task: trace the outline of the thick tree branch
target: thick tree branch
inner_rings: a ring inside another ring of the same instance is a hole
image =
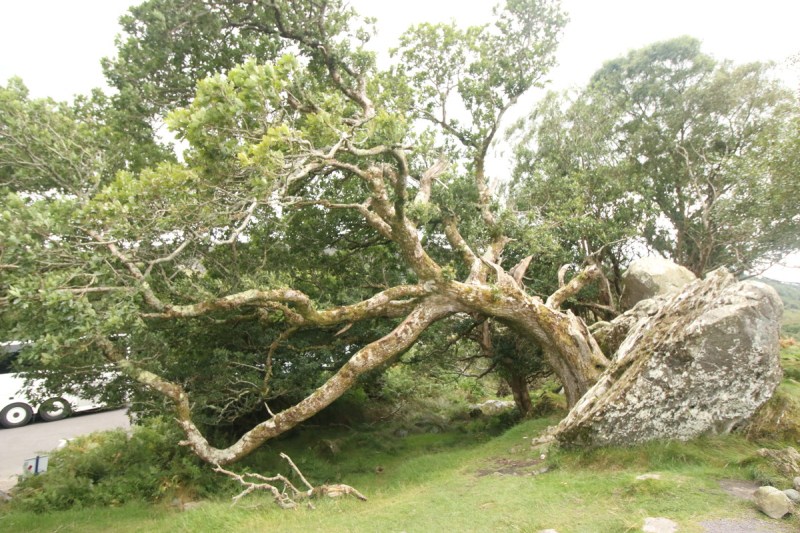
[[[477,256],[462,237],[458,229],[456,217],[449,215],[443,218],[444,231],[450,245],[460,254],[465,265],[470,269],[479,261]]]
[[[581,319],[569,312],[563,313],[542,303],[539,298],[528,295],[517,287],[515,283],[493,287],[480,283],[462,283],[453,281],[443,288],[444,293],[470,310],[496,319],[511,327],[521,335],[532,340],[541,346],[548,360],[564,386],[569,405],[574,405],[587,389],[591,387],[609,363]]]
[[[180,416],[178,421],[187,436],[185,444],[191,447],[198,456],[209,463],[222,465],[235,462],[253,451],[266,441],[285,432],[322,410],[352,387],[359,376],[392,360],[410,347],[431,324],[461,309],[456,306],[438,298],[430,298],[422,303],[399,325],[390,333],[382,338],[369,344],[360,350],[333,376],[313,393],[300,402],[258,425],[243,435],[235,444],[223,449],[213,447],[204,437],[189,416]]]
[[[370,210],[372,198],[361,204],[344,204],[332,202],[324,199],[318,200],[299,200],[291,202],[285,205],[292,208],[316,205],[330,209],[348,209],[355,210],[363,216],[369,225],[379,232],[385,239],[392,240],[392,228],[388,223],[375,212]]]
[[[284,317],[295,327],[328,327],[347,322],[354,322],[371,318],[402,316],[414,303],[414,299],[429,295],[431,288],[421,285],[401,285],[383,291],[366,300],[354,304],[335,307],[323,310],[317,310],[313,301],[304,293],[295,289],[250,290],[207,301],[189,305],[169,305],[164,307],[162,312],[143,315],[147,318],[194,318],[218,311],[240,309],[248,307],[266,307],[291,305],[289,316]]]
[[[420,204],[424,204],[429,202],[431,197],[433,181],[443,174],[448,168],[449,164],[447,160],[444,156],[440,156],[438,160],[422,174],[419,180],[419,188],[413,203]]]
[[[532,262],[533,256],[528,256],[523,259],[516,265],[509,270],[509,274],[519,286],[521,288],[524,286],[523,281],[526,272]]]
[[[564,301],[578,293],[584,287],[601,276],[602,272],[596,265],[591,265],[582,271],[565,285],[552,294],[547,300],[545,305],[550,308],[556,310],[560,308]]]

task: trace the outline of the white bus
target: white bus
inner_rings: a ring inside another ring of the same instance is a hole
[[[0,343],[0,426],[7,428],[13,428],[23,426],[29,423],[35,416],[39,419],[45,421],[53,421],[62,419],[74,412],[78,412],[101,408],[103,404],[91,399],[82,398],[66,393],[55,396],[49,396],[37,393],[37,380],[33,380],[33,386],[26,390],[26,375],[13,372],[13,364],[19,353],[26,344],[21,342]]]

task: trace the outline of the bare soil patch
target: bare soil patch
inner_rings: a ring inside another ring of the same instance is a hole
[[[477,471],[477,476],[482,477],[490,475],[531,476],[542,474],[549,470],[544,464],[544,460],[538,457],[529,459],[520,459],[498,458],[491,461],[490,465]]]
[[[770,522],[754,518],[728,518],[724,519],[705,520],[699,523],[705,533],[791,533],[793,530],[790,526],[779,522]]]
[[[754,501],[753,493],[759,488],[759,484],[753,481],[732,479],[724,479],[719,482],[720,486],[724,492],[736,498],[750,501]]]

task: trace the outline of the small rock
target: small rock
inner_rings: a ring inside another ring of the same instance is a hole
[[[204,505],[205,505],[206,502],[202,501],[191,501],[183,503],[183,507],[182,507],[184,511],[189,511],[200,507]]]
[[[469,408],[471,409],[470,416],[475,410],[479,410],[478,416],[483,415],[495,415],[513,409],[516,405],[514,401],[492,400],[488,400],[480,404],[470,405]]]
[[[646,533],[675,533],[678,529],[678,524],[675,522],[669,519],[661,517],[655,518],[649,517],[645,519],[642,531]]]
[[[0,491],[0,501],[6,502],[11,501],[12,497],[5,492],[6,491],[0,490]]]
[[[640,481],[644,480],[653,479],[658,480],[662,479],[660,474],[653,473],[649,473],[647,474],[640,475],[635,478],[635,479]]]
[[[794,489],[800,491],[800,476],[793,478],[793,483]]]
[[[787,489],[782,492],[793,502],[796,503],[800,503],[800,491],[793,489]]]
[[[768,516],[775,519],[780,519],[792,510],[792,502],[783,492],[774,487],[764,486],[756,490],[754,494],[756,504],[759,510]]]

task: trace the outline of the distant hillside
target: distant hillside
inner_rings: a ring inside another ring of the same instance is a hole
[[[782,322],[782,334],[800,340],[800,284],[794,283],[781,282],[765,278],[760,278],[759,281],[766,283],[776,289],[784,304],[784,314]]]

